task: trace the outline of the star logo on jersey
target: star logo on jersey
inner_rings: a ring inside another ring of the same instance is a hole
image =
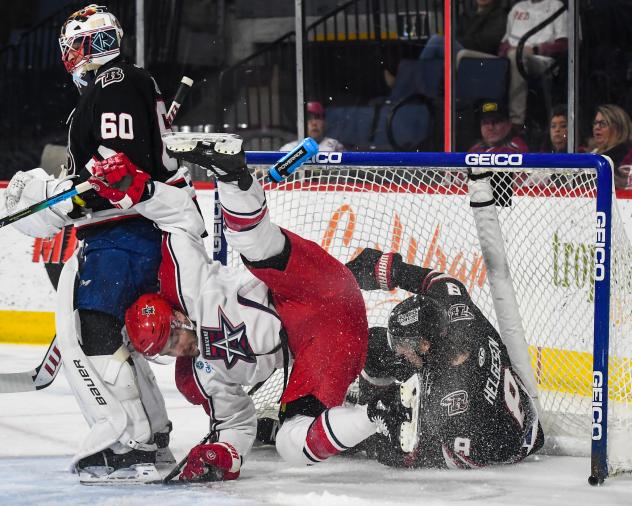
[[[459,414],[463,413],[467,411],[469,407],[469,401],[467,392],[464,390],[459,390],[451,393],[445,396],[441,399],[440,403],[442,407],[446,407],[448,411],[448,416],[455,416]]]
[[[228,369],[232,368],[239,360],[250,363],[256,362],[256,357],[249,344],[247,337],[245,324],[243,322],[234,326],[224,313],[221,307],[218,307],[218,318],[219,326],[216,328],[201,327],[201,332],[202,356],[208,360],[217,360],[222,359]]]

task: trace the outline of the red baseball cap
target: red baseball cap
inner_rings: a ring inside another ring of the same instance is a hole
[[[324,118],[325,114],[325,112],[324,108],[320,102],[314,101],[312,101],[307,103],[307,113],[315,116],[319,118]]]

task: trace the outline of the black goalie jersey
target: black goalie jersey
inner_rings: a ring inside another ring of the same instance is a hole
[[[448,313],[449,329],[443,345],[455,347],[455,351],[448,360],[436,360],[438,349],[428,355],[421,370],[415,368],[388,348],[385,328],[371,328],[368,358],[360,388],[364,393],[387,383],[388,378],[404,380],[417,371],[422,377],[423,394],[420,425],[421,429],[420,443],[413,453],[405,454],[383,440],[376,442],[378,459],[389,465],[412,467],[472,468],[495,464],[517,462],[543,445],[543,436],[535,408],[511,363],[506,349],[495,329],[475,305],[461,282],[445,274],[413,266],[406,266],[408,270],[404,289],[442,301]]]
[[[119,152],[125,153],[131,161],[157,181],[184,184],[184,179],[177,174],[178,163],[167,155],[161,135],[167,131],[165,105],[155,81],[145,70],[126,63],[117,58],[98,69],[95,79],[85,87],[77,106],[69,118],[69,140],[68,144],[69,174],[78,176],[75,184],[89,179],[93,156],[100,160]],[[77,228],[107,221],[119,220],[123,217],[139,217],[135,210],[116,210],[108,201],[90,191],[82,194],[81,209],[77,209],[71,216],[76,219],[85,217],[76,223]]]

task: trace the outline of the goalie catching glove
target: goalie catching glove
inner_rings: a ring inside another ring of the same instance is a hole
[[[88,180],[98,195],[110,201],[111,204],[120,209],[128,209],[141,201],[146,190],[146,183],[150,179],[149,175],[141,170],[123,153],[118,153],[106,159],[95,162],[92,168],[93,176]]]
[[[245,154],[242,145],[242,139],[236,135],[217,140],[181,140],[175,136],[171,138],[165,138],[169,155],[176,158],[210,169],[216,176],[219,181],[226,182],[236,182],[241,190],[248,190],[252,182],[252,177],[247,168]]]
[[[400,254],[391,252],[386,253],[370,248],[365,248],[356,258],[346,264],[347,268],[353,273],[361,289],[366,290],[373,290],[377,289],[390,290],[398,286],[397,280],[398,272],[401,268],[403,262]]]
[[[53,178],[41,168],[37,168],[27,171],[18,171],[11,179],[4,194],[6,211],[12,214],[72,188],[72,182],[69,177],[58,179]],[[33,237],[51,237],[58,233],[62,228],[71,222],[67,215],[73,207],[71,200],[64,200],[53,206],[32,214],[12,223],[12,226],[24,234]]]
[[[189,481],[214,481],[233,480],[238,478],[240,474],[241,458],[235,448],[228,443],[220,442],[221,443],[203,444],[193,447],[189,454],[186,465],[179,477],[180,480]]]

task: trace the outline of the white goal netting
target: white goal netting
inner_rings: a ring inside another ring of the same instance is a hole
[[[590,171],[552,169],[498,173],[500,193],[506,205],[497,209],[540,397],[549,452],[590,455],[593,384],[594,265],[596,232],[595,173]],[[462,280],[475,302],[495,325],[496,319],[468,195],[465,169],[432,168],[348,167],[307,168],[287,183],[265,187],[272,221],[318,243],[344,264],[366,246],[401,253],[406,262],[445,271]],[[613,209],[609,371],[610,378],[608,436],[610,473],[632,468],[632,286],[632,251],[619,216]],[[385,326],[390,309],[409,294],[399,290],[364,292],[369,324]],[[254,396],[260,412],[274,413],[282,385],[283,373],[277,370],[276,380],[263,388]]]

